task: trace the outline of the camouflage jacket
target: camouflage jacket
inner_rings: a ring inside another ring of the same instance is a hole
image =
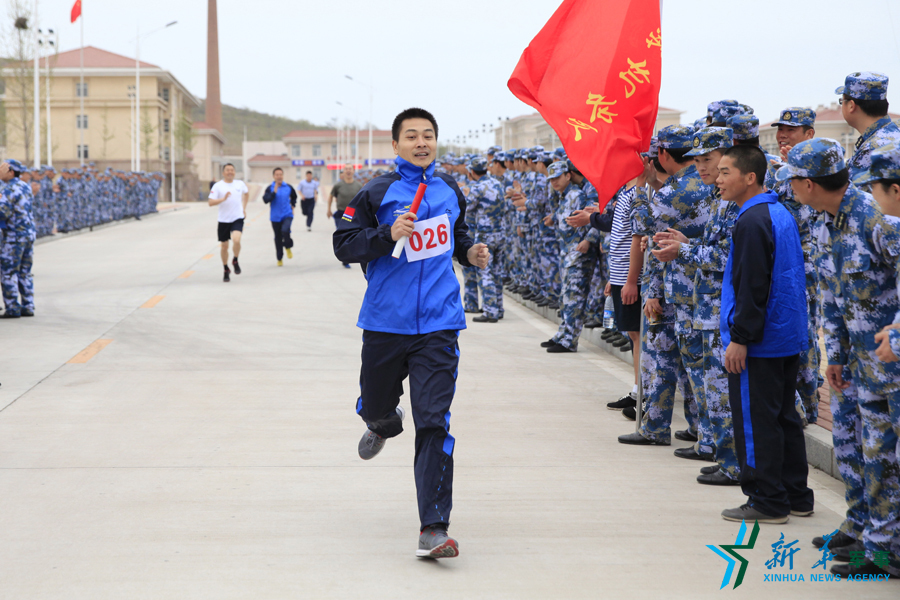
[[[574,211],[582,210],[588,206],[588,199],[582,190],[572,182],[562,194],[555,213],[557,235],[561,245],[561,251],[563,255],[573,251],[582,240],[587,239],[592,228],[586,227],[574,228],[567,224],[566,220]]]
[[[703,235],[697,243],[681,244],[677,260],[687,265],[692,265],[695,269],[692,301],[693,305],[692,328],[698,330],[717,330],[720,325],[721,296],[724,273],[730,251],[731,233],[740,209],[737,204],[721,199],[718,189],[714,187],[714,196],[712,200],[714,210],[704,229]]]
[[[880,148],[890,143],[900,142],[900,128],[886,115],[874,123],[859,137],[856,143],[856,151],[853,156],[847,163],[850,170],[850,176],[851,180],[861,173],[869,169],[871,165],[871,154],[875,149]]]
[[[503,221],[507,203],[505,199],[500,181],[490,175],[485,175],[478,180],[470,184],[467,199],[467,211],[472,210],[475,226],[474,230],[477,235],[490,235],[502,233],[503,227]]]
[[[16,177],[5,184],[0,192],[0,221],[6,221],[6,230],[7,234],[15,237],[17,241],[34,241],[36,236],[33,208],[33,195],[30,184],[24,182]]]
[[[825,213],[818,223],[816,237],[818,249],[823,328],[829,365],[855,365],[853,376],[861,387],[873,395],[900,391],[900,363],[883,363],[875,355],[875,334],[892,322],[900,306],[897,291],[897,262],[900,255],[900,233],[886,219],[874,198],[850,184],[835,216]]]

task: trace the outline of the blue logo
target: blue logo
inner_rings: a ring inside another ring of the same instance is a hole
[[[741,525],[734,544],[717,546],[711,545],[706,546],[728,563],[720,589],[724,589],[730,582],[733,574],[735,565],[739,562],[740,567],[734,583],[733,588],[734,590],[742,584],[747,568],[749,561],[736,552],[736,550],[753,550],[760,528],[757,520],[755,521],[754,526],[747,543],[744,543],[747,530],[746,522],[742,520]]]

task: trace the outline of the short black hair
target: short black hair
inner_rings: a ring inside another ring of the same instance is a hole
[[[664,150],[670,155],[673,160],[679,164],[684,164],[684,163],[692,161],[692,157],[687,157],[686,154],[692,149],[688,148],[659,148],[660,151]]]
[[[887,99],[881,100],[866,100],[853,98],[844,93],[843,98],[844,103],[851,99],[868,117],[882,117],[887,115],[889,110],[889,103]]]
[[[236,169],[236,167],[231,163],[225,163],[222,167],[222,171],[229,166],[230,166]]]
[[[822,177],[807,178],[813,182],[821,186],[827,191],[832,192],[837,191],[848,185],[850,180],[849,175],[849,167],[834,174]]]
[[[500,159],[501,158],[493,158],[492,161],[492,163],[496,163],[502,166],[504,169],[507,168],[505,164],[505,161]]]
[[[882,188],[886,193],[894,185],[900,186],[900,179],[883,179],[878,181]]]
[[[313,174],[312,171],[308,171],[304,174]]]
[[[737,145],[725,151],[724,156],[730,157],[733,161],[736,168],[743,174],[753,173],[756,177],[756,183],[760,186],[764,186],[768,166],[768,162],[764,153],[758,146],[741,145]]]
[[[749,146],[759,146],[759,136],[743,140],[734,139],[733,141],[734,145]]]
[[[280,167],[275,167],[272,172],[273,176],[274,176],[275,172],[280,171],[284,172],[282,168]]]
[[[483,176],[488,172],[485,170],[479,170],[471,169],[473,173],[479,176],[479,177]]]
[[[815,130],[813,126],[805,125],[801,125],[802,131],[805,133],[811,131],[813,131],[814,133]]]
[[[417,107],[413,107],[405,110],[398,114],[393,121],[391,130],[392,134],[392,138],[395,142],[399,141],[400,129],[404,120],[419,118],[430,121],[434,129],[435,136],[436,140],[438,136],[438,126],[434,117],[431,113],[426,110]]]

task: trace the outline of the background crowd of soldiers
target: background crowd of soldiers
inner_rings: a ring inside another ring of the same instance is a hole
[[[0,282],[4,303],[2,318],[34,317],[34,298],[32,269],[34,241],[39,237],[72,231],[130,217],[138,217],[156,211],[158,192],[165,178],[161,173],[126,172],[110,169],[101,172],[92,163],[84,168],[64,169],[58,174],[52,167],[45,165],[38,169],[29,169],[17,160],[9,159],[0,165]]]
[[[621,444],[669,446],[676,389],[682,392],[688,428],[673,435],[694,445],[675,450],[679,458],[709,462],[697,477],[699,484],[740,486],[749,499],[743,507],[724,511],[722,517],[739,520],[750,514],[761,522],[779,522],[812,514],[812,493],[806,485],[806,458],[804,445],[788,447],[785,461],[803,459],[802,489],[786,489],[780,467],[766,474],[756,465],[748,468],[746,450],[736,443],[720,322],[722,282],[739,207],[721,199],[717,183],[719,159],[735,146],[759,147],[759,121],[752,108],[731,99],[710,103],[706,118],[661,129],[644,159],[645,173],[622,188],[601,215],[596,191],[561,150],[490,148],[485,155],[442,156],[440,168],[455,178],[467,200],[466,220],[475,240],[491,246],[492,266],[481,271],[464,268],[464,308],[480,323],[496,323],[503,318],[503,287],[539,305],[557,309],[561,322],[557,335],[541,344],[549,353],[575,352],[583,325],[598,326],[609,289],[606,253],[611,219],[623,219],[640,257],[630,263],[638,272],[643,321],[635,354],[640,367],[642,407],[637,407],[637,389],[610,406],[634,421],[639,409],[643,417],[636,433],[620,436]],[[804,107],[786,108],[776,122],[781,156],[765,155],[768,166],[764,186],[795,219],[803,250],[809,341],[801,356],[794,405],[777,426],[797,430],[817,421],[822,358],[831,389],[835,455],[846,490],[848,512],[840,530],[815,538],[812,544],[829,549],[836,574],[900,574],[900,362],[900,330],[889,328],[900,320],[897,280],[900,251],[900,128],[888,118],[887,77],[878,73],[852,73],[838,90],[845,120],[861,134],[852,157],[846,157],[839,142],[815,137],[815,111]],[[602,335],[627,351],[633,344],[614,326]],[[881,184],[895,190],[896,214],[883,207]],[[620,218],[615,206],[627,201],[628,208]],[[766,493],[779,500],[766,504]],[[820,332],[827,351],[820,352]]]

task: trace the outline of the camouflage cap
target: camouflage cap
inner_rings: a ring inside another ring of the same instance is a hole
[[[846,168],[843,148],[837,141],[827,138],[815,138],[811,140],[806,140],[794,146],[788,154],[786,164],[776,172],[776,180],[783,181],[794,178],[810,178],[823,177],[835,174]]]
[[[753,108],[748,105],[744,104],[739,104],[745,115],[746,114],[755,114],[755,112]]]
[[[890,144],[884,147],[876,149],[871,155],[871,165],[869,169],[859,174],[853,181],[857,185],[866,185],[879,180],[900,180],[900,145],[894,144]]]
[[[481,157],[475,157],[468,162],[468,168],[474,171],[482,172],[487,171],[488,164],[486,159]]]
[[[692,144],[692,150],[685,155],[688,156],[701,156],[709,153],[715,150],[724,150],[733,147],[733,132],[731,128],[715,127],[707,127],[694,134]]]
[[[11,170],[21,173],[27,172],[27,168],[21,163],[17,160],[13,159],[7,159],[5,162],[8,164]]]
[[[742,141],[759,137],[759,119],[755,115],[749,114],[740,114],[729,118],[726,122],[727,127],[731,128],[733,132],[733,139]]]
[[[553,179],[562,175],[568,172],[568,165],[566,161],[556,161],[549,166],[547,170],[548,172],[548,178]]]
[[[656,158],[658,155],[658,137],[654,136],[651,140],[650,146],[647,152],[639,153],[643,157],[651,158]]]
[[[727,123],[728,118],[745,113],[743,109],[740,105],[723,105],[716,109],[711,116],[712,123]]]
[[[739,103],[735,100],[730,100],[726,99],[726,100],[715,101],[708,104],[707,117],[712,117],[715,111],[725,106],[739,106]]]
[[[875,72],[854,72],[846,77],[844,86],[838,87],[835,91],[836,94],[841,95],[845,94],[851,98],[861,100],[884,100],[887,98],[888,78],[886,75]]]
[[[506,162],[504,161],[508,160],[505,152],[501,151],[497,151],[493,156],[493,160],[496,162],[497,161]]]
[[[696,132],[707,127],[707,120],[705,117],[696,120],[693,122],[693,126]]]
[[[501,146],[497,145],[496,145],[489,147],[486,152],[489,155],[493,155],[502,150]]]
[[[813,127],[816,119],[816,113],[813,109],[800,107],[790,107],[783,110],[780,115],[780,120],[774,122],[770,125],[774,127],[779,125],[798,126],[806,126]]]
[[[555,158],[560,159],[565,159],[566,157],[566,152],[564,148],[563,147],[559,147],[555,149],[554,149],[552,154]]]
[[[693,134],[693,128],[681,125],[671,125],[661,129],[658,133],[658,147],[666,149],[691,149]]]

